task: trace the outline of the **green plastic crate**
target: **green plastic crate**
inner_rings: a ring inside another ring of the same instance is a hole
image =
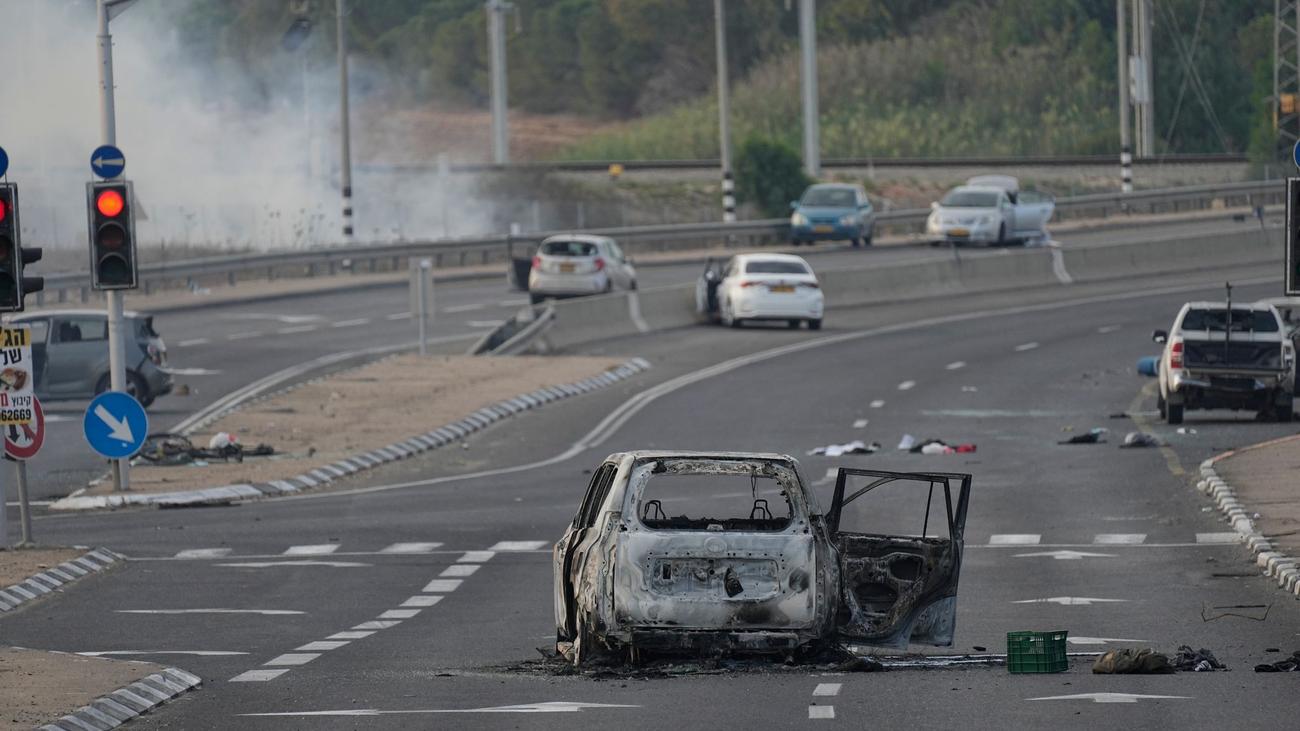
[[[1054,631],[1044,632],[1023,631],[1007,633],[1007,665],[1010,673],[1050,673],[1063,672],[1068,669],[1068,662],[1066,646],[1067,631]]]

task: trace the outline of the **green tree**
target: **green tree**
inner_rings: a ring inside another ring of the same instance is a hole
[[[789,202],[798,198],[811,181],[803,172],[801,158],[793,148],[773,140],[755,137],[747,139],[739,148],[736,159],[737,193],[740,201],[755,204],[768,217],[780,217],[789,213]]]

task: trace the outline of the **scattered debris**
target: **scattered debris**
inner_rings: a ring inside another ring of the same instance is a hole
[[[1260,621],[1265,621],[1273,604],[1253,604],[1251,605],[1223,605],[1213,606],[1203,605],[1201,615],[1203,621],[1207,622],[1226,617],[1236,617]],[[1255,616],[1232,611],[1222,611],[1226,610],[1236,610],[1238,609],[1264,609],[1262,616]],[[1210,617],[1211,610],[1219,612]]]
[[[975,452],[978,447],[974,444],[968,444],[950,445],[938,439],[931,438],[920,442],[913,441],[913,445],[909,448],[908,452],[929,455],[938,455]]]
[[[1275,662],[1258,664],[1254,668],[1255,672],[1300,672],[1300,651],[1295,651],[1289,658]]]
[[[907,451],[912,449],[916,445],[916,441],[915,437],[909,434],[904,434],[897,447],[898,450]]]
[[[868,425],[869,421],[866,419],[856,419],[853,424],[853,428],[859,429],[864,428]]]
[[[1154,435],[1142,432],[1131,432],[1126,435],[1120,448],[1134,448],[1157,447],[1162,446],[1163,443]]]
[[[1139,649],[1125,648],[1108,651],[1096,660],[1092,669],[1093,674],[1168,674],[1176,671],[1170,664],[1169,657],[1148,648]]]
[[[1202,672],[1227,669],[1210,651],[1204,648],[1194,651],[1188,645],[1180,646],[1173,660],[1172,664],[1175,669],[1182,671]]]
[[[1159,356],[1148,356],[1138,360],[1136,368],[1139,375],[1150,377],[1154,377],[1158,376],[1158,368]]]
[[[1197,430],[1193,428],[1185,427],[1181,427],[1177,429],[1177,433],[1181,435],[1193,435],[1197,434]]]
[[[882,449],[882,445],[878,442],[867,444],[860,440],[856,440],[845,444],[836,444],[815,448],[807,452],[808,456],[821,455],[829,457],[836,457],[848,454],[872,454]]]
[[[1084,444],[1105,443],[1105,435],[1109,430],[1105,428],[1096,427],[1092,429],[1087,433],[1076,435],[1066,440],[1058,442],[1058,444]]]
[[[747,673],[777,674],[784,673],[806,673],[810,671],[852,673],[885,671],[889,666],[876,657],[860,655],[840,646],[832,646],[810,654],[798,653],[789,656],[759,655],[716,656],[686,659],[679,656],[657,656],[641,653],[634,659],[609,656],[596,657],[576,666],[553,648],[537,647],[541,659],[488,668],[493,671],[544,676],[584,676],[596,680],[645,680],[704,675],[737,675]],[[453,676],[463,671],[449,671],[446,675]]]
[[[255,456],[268,456],[276,453],[273,447],[264,443],[250,449],[238,443],[234,437],[224,431],[213,436],[207,449],[194,446],[190,439],[180,434],[166,433],[151,434],[146,439],[137,458],[147,463],[160,466],[189,464],[195,466],[205,466],[212,460],[231,461],[242,462],[244,457]]]

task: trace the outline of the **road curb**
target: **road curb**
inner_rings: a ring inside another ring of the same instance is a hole
[[[116,564],[125,560],[123,556],[105,548],[94,548],[81,556],[34,575],[22,582],[7,587],[0,591],[0,612],[7,613],[36,600],[93,573],[99,573]]]
[[[1300,597],[1300,559],[1274,550],[1272,542],[1258,530],[1252,518],[1255,514],[1241,503],[1234,488],[1222,479],[1215,468],[1217,463],[1241,452],[1285,442],[1300,440],[1300,435],[1274,440],[1222,453],[1201,463],[1200,468],[1202,479],[1197,482],[1197,488],[1211,498],[1219,509],[1254,555],[1256,563],[1263,575],[1274,580],[1286,592]]]
[[[638,356],[600,374],[576,382],[543,387],[531,392],[492,403],[456,421],[428,432],[323,466],[287,479],[261,483],[228,485],[198,490],[162,493],[67,497],[50,504],[50,510],[76,511],[149,505],[164,508],[222,504],[295,494],[374,467],[406,458],[456,442],[495,423],[527,410],[535,409],[552,402],[598,390],[631,377],[650,368],[650,363]]]
[[[54,722],[39,727],[40,731],[84,731],[91,729],[96,731],[112,729],[157,707],[200,685],[203,681],[200,677],[178,668],[168,667],[158,673],[151,674],[138,681],[99,698]]]

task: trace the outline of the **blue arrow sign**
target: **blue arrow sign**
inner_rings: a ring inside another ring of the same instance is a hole
[[[95,451],[106,457],[115,459],[133,456],[143,444],[148,432],[148,420],[144,409],[134,397],[126,393],[110,391],[99,395],[89,404],[83,419],[83,429],[86,440]]]
[[[9,163],[9,159],[7,154],[3,148],[0,148],[0,177],[6,174]]]
[[[1300,167],[1300,141],[1298,141],[1293,149],[1293,160],[1297,166]]]
[[[121,150],[111,145],[104,145],[95,149],[92,153],[90,160],[92,170],[96,176],[107,179],[116,178],[123,173],[125,166],[125,157]]]

